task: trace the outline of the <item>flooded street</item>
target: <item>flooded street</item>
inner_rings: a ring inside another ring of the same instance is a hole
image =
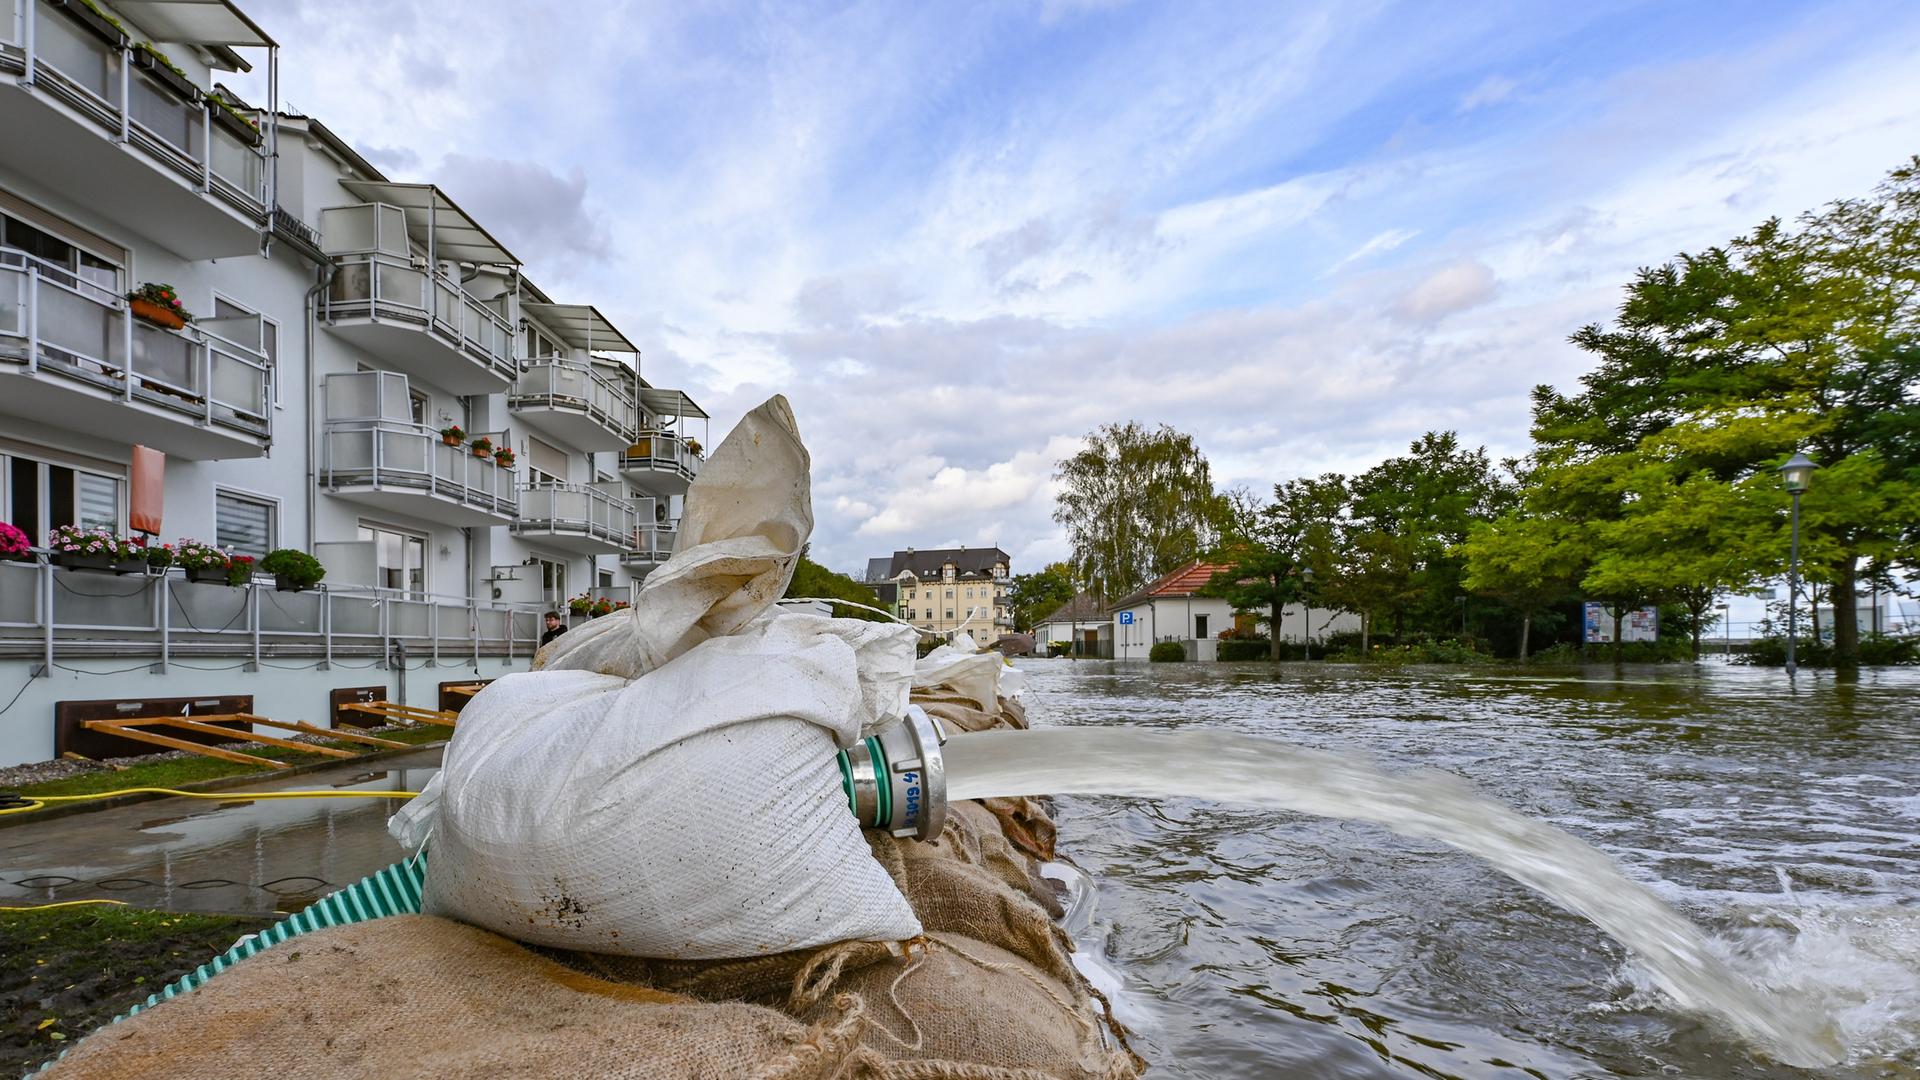
[[[1034,726],[1123,725],[1264,735],[1310,749],[1364,754],[1387,772],[1437,768],[1468,779],[1480,792],[1595,845],[1709,933],[1713,949],[1736,971],[1803,1009],[1833,1018],[1850,1057],[1838,1070],[1799,1071],[1762,1060],[1721,1029],[1667,1006],[1624,950],[1596,928],[1460,851],[1357,823],[1187,799],[1060,796],[1061,851],[1095,883],[1072,928],[1084,954],[1109,970],[1118,1008],[1159,1077],[1913,1077],[1920,1067],[1920,671],[1869,673],[1852,686],[1805,674],[1791,693],[1781,672],[1723,667],[1566,671],[1368,670],[1339,665],[1219,665],[1025,661]],[[224,803],[162,800],[0,831],[0,902],[36,903],[101,896],[175,910],[289,912],[400,857],[383,824],[397,801],[344,799]],[[251,787],[418,791],[439,758],[426,751],[378,764],[260,782]]]
[[[1029,712],[1037,725],[1217,726],[1317,749],[1366,753],[1388,771],[1437,767],[1467,778],[1483,793],[1589,841],[1705,929],[1735,970],[1837,1020],[1851,1060],[1837,1071],[1801,1072],[1754,1059],[1738,1041],[1659,1004],[1624,951],[1596,929],[1466,855],[1435,842],[1403,839],[1374,826],[1192,801],[1061,797],[1061,848],[1097,882],[1094,908],[1076,937],[1119,975],[1126,1012],[1159,1075],[1261,1077],[1914,1076],[1920,1000],[1920,671],[1869,674],[1853,687],[1803,675],[1791,696],[1781,672],[1735,668],[1469,672],[1456,669],[1377,671],[1322,665],[1146,665],[1030,660]]]

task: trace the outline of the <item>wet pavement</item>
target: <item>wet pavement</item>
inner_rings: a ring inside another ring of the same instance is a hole
[[[220,801],[167,798],[0,829],[0,904],[17,905],[100,898],[167,910],[237,913],[295,912],[323,896],[401,858],[405,852],[385,834],[384,821],[404,803],[402,799],[293,799]],[[316,790],[418,791],[438,769],[440,748],[383,760],[371,769],[365,762],[283,778],[264,777],[244,787],[245,791]]]

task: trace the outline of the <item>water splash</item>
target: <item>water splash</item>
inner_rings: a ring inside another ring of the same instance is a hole
[[[1390,775],[1354,757],[1296,747],[1273,740],[1221,731],[1161,733],[1129,728],[1087,727],[956,734],[945,746],[949,798],[957,800],[1046,793],[1186,797],[1372,822],[1402,835],[1438,840],[1479,857],[1568,910],[1585,917],[1631,951],[1650,983],[1683,1009],[1715,1019],[1784,1063],[1809,1068],[1832,1066],[1843,1058],[1839,1027],[1831,1018],[1751,984],[1735,973],[1701,931],[1643,886],[1626,877],[1608,856],[1569,834],[1484,798],[1455,776],[1430,770]]]

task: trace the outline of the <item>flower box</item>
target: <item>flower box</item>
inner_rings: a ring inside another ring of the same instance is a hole
[[[83,28],[114,48],[125,48],[129,39],[122,29],[106,17],[81,0],[48,0],[49,5],[59,10]]]
[[[225,567],[202,567],[190,567],[185,570],[186,577],[189,582],[200,583],[228,584],[229,569]]]
[[[185,327],[184,317],[152,301],[140,298],[132,298],[129,302],[131,312],[135,317],[167,329],[179,330]]]
[[[137,45],[130,54],[135,67],[146,71],[176,96],[189,105],[198,104],[201,99],[201,91],[183,75],[172,68],[166,60],[147,47]]]
[[[257,148],[263,141],[263,135],[256,125],[217,102],[209,101],[207,106],[210,111],[213,123],[240,140],[247,146]]]
[[[111,554],[85,554],[58,552],[53,555],[53,564],[69,570],[116,573],[117,557]]]

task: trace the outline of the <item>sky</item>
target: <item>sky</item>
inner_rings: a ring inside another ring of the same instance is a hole
[[[594,303],[643,348],[642,372],[653,385],[683,388],[712,413],[714,437],[772,393],[789,397],[814,460],[815,559],[846,571],[902,546],[1000,545],[1021,572],[1068,554],[1053,508],[1055,465],[1105,422],[1166,423],[1195,436],[1223,487],[1365,468],[1439,428],[1503,457],[1526,453],[1530,387],[1571,387],[1589,365],[1567,335],[1612,314],[1634,270],[1870,187],[1920,148],[1920,5],[1897,3],[1164,3],[1046,0],[1024,3],[508,3],[503,0],[243,0],[242,7],[282,43],[282,100],[337,130],[395,179],[435,181],[528,264],[528,276],[558,301]]]

